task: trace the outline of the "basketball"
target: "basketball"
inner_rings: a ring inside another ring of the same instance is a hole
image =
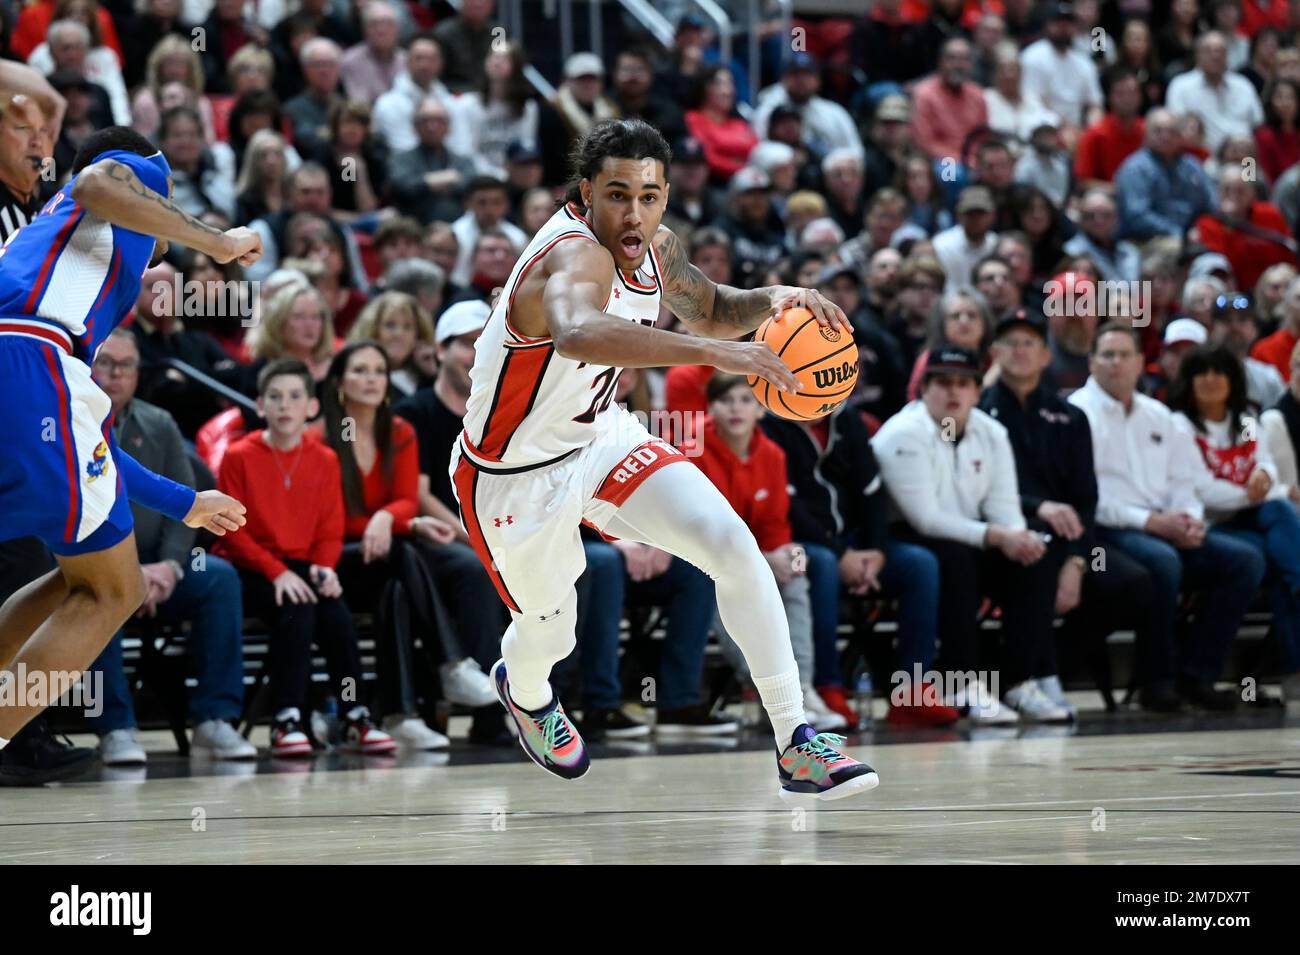
[[[768,344],[798,378],[803,389],[795,393],[784,393],[765,380],[751,375],[747,380],[759,402],[772,413],[791,420],[815,420],[832,412],[853,392],[858,374],[858,356],[854,339],[833,328],[820,325],[811,311],[802,307],[788,308],[775,318],[769,318],[757,330],[754,340]]]

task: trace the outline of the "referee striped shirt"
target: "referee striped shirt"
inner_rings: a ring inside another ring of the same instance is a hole
[[[14,233],[27,224],[40,211],[41,203],[38,193],[34,193],[29,201],[24,201],[6,185],[0,182],[0,243],[7,242]]]

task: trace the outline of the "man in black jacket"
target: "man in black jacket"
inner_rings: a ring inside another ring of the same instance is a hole
[[[1069,643],[1103,649],[1105,636],[1121,626],[1134,627],[1142,639],[1153,603],[1150,577],[1140,564],[1113,548],[1106,551],[1104,564],[1097,561],[1100,550],[1094,534],[1097,493],[1090,428],[1086,416],[1044,384],[1042,376],[1051,359],[1045,319],[1021,308],[1006,313],[996,326],[993,353],[999,372],[998,381],[983,393],[979,407],[1006,427],[1014,453],[1023,514],[1030,528],[1052,536],[1046,556],[1031,569],[1037,575],[1056,575],[1055,602],[1041,605],[1040,632],[1050,632],[1055,616],[1066,616],[1068,631],[1088,639]],[[1015,665],[1035,678],[1048,698],[1074,712],[1064,696],[1057,672],[1054,642],[1046,639],[1025,648],[1031,656]],[[1144,700],[1148,708],[1161,709],[1176,704],[1175,700]]]
[[[909,683],[914,673],[928,671],[934,658],[938,620],[939,569],[937,560],[925,548],[888,539],[886,532],[887,502],[867,428],[858,412],[841,407],[825,418],[805,423],[766,416],[762,428],[786,453],[790,500],[790,520],[793,538],[805,548],[812,604],[815,688],[831,709],[844,714],[853,726],[856,718],[845,700],[835,643],[841,583],[855,597],[877,593],[899,602],[897,655],[895,681]],[[889,716],[890,722],[936,725],[954,722],[959,715],[927,694],[923,701],[895,691]]]

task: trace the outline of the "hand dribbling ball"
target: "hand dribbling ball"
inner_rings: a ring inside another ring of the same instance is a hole
[[[752,376],[746,379],[757,399],[766,409],[783,418],[799,421],[817,420],[830,413],[847,399],[855,387],[858,374],[858,353],[854,339],[835,328],[821,325],[810,310],[802,307],[785,309],[778,317],[767,319],[757,330],[754,341],[765,342],[800,380],[801,390],[793,393],[784,393],[764,379]]]

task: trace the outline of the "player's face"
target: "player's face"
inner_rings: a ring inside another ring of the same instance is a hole
[[[668,186],[663,165],[660,161],[652,159],[624,159],[606,158],[602,167],[593,180],[584,180],[582,184],[583,201],[590,211],[592,227],[599,242],[611,252],[618,268],[631,272],[641,266],[648,252],[650,243],[661,221],[668,198]]]
[[[258,399],[259,412],[267,422],[268,429],[277,437],[295,438],[302,433],[307,420],[315,415],[317,402],[306,389],[304,381],[297,375],[280,375],[268,382],[265,394]]]
[[[352,354],[346,365],[340,387],[345,401],[377,409],[387,397],[389,383],[388,363],[383,353],[376,348],[361,348]]]
[[[725,437],[741,440],[748,440],[763,415],[763,411],[750,388],[742,383],[734,386],[720,397],[709,404],[709,412],[719,432]]]

